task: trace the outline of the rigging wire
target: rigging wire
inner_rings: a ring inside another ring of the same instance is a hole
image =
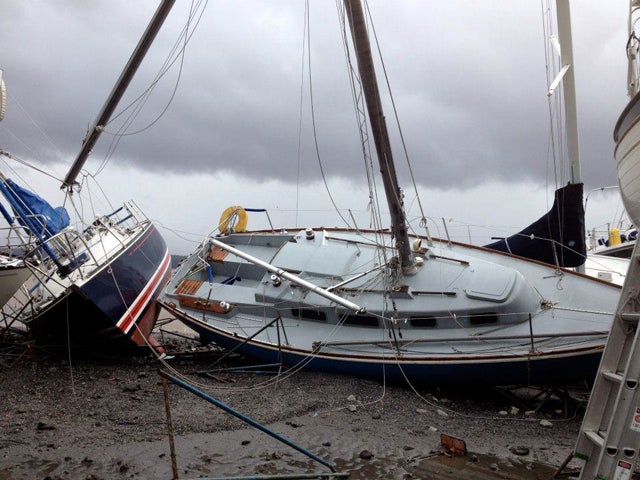
[[[151,83],[140,95],[133,100],[123,109],[109,120],[108,125],[129,111],[127,118],[116,132],[110,132],[106,130],[102,132],[114,136],[100,165],[94,175],[99,175],[106,166],[113,155],[123,137],[139,134],[149,129],[162,118],[174,100],[181,79],[185,55],[187,46],[202,18],[208,2],[200,0],[195,5],[192,0],[189,14],[186,23],[160,69]],[[148,101],[151,95],[161,80],[168,72],[180,58],[178,73],[173,89],[167,102],[161,112],[150,122],[145,126],[134,131],[127,131],[131,126]],[[193,28],[189,29],[197,14],[197,19]]]
[[[16,103],[19,108],[29,121],[45,139],[56,153],[57,160],[63,159],[63,155],[51,137],[43,127],[39,124],[17,98],[14,93],[11,97]],[[0,124],[0,128],[4,129],[24,147],[29,151],[36,156],[36,153],[30,145],[26,143],[5,126]]]
[[[400,142],[402,146],[416,198],[421,215],[420,224],[425,230],[429,245],[432,245],[433,243],[427,224],[427,220],[418,190],[415,176],[408,152],[402,129],[400,122],[398,113],[388,74],[375,28],[368,2],[365,0],[364,4],[367,15],[371,25],[371,29],[378,54],[381,63],[383,74],[391,102],[394,115],[400,138]]]
[[[565,128],[564,93],[563,82],[561,82],[556,90],[547,94],[547,102],[549,118],[549,139],[548,154],[551,158],[554,176],[554,191],[558,191],[560,185],[565,185],[570,177],[570,165],[567,159],[568,155],[565,147],[567,140],[567,132]],[[549,87],[562,69],[562,57],[561,52],[562,46],[558,42],[558,38],[554,30],[554,24],[558,21],[553,16],[550,0],[541,0],[543,42],[545,58],[546,87]],[[564,225],[561,221],[558,225],[560,243],[556,249],[556,243],[552,243],[555,259],[558,264],[558,255],[562,255],[563,251],[568,248],[564,243]],[[559,197],[556,215],[560,218],[564,218],[564,212],[560,210],[565,207],[565,202]],[[547,217],[547,230],[552,233],[551,219]],[[551,208],[549,204],[551,199],[547,196],[547,209]],[[548,191],[548,177],[546,188]],[[557,56],[557,62],[553,58]],[[571,64],[569,68],[575,68]],[[555,193],[553,198],[555,202]]]
[[[0,150],[0,155],[4,155],[4,156],[40,173],[62,183],[62,179],[61,179],[50,173],[40,168],[35,166],[35,165],[12,154],[3,150]],[[22,181],[26,184],[24,180],[20,180]]]
[[[377,244],[382,247],[375,250],[378,262],[382,265],[390,265],[382,233],[382,222],[381,211],[375,178],[373,162],[373,158],[371,154],[370,137],[368,132],[366,108],[362,85],[357,70],[354,66],[350,53],[346,23],[346,11],[343,3],[338,0],[336,1],[345,58],[350,81],[351,90],[354,112],[358,128],[364,165],[367,178],[367,183],[369,191],[370,221],[374,226]],[[382,273],[384,277],[384,284],[389,285],[394,284],[393,273],[390,268],[385,268]],[[387,312],[389,298],[386,293],[383,297],[383,312]],[[385,325],[392,325],[392,323],[385,323]]]
[[[563,90],[560,86],[556,91],[557,94],[547,96],[547,100],[549,117],[549,152],[553,168],[554,180],[554,188],[557,189],[560,185],[565,183],[566,174],[563,160],[565,156],[563,145],[564,145],[565,134],[562,123],[563,113],[562,101]],[[554,22],[551,6],[547,0],[541,0],[543,31],[543,40],[545,59],[545,69],[547,86],[551,84],[557,73],[562,68],[561,59],[558,51],[558,66],[553,59],[553,41],[558,39],[553,29]]]
[[[322,159],[320,154],[316,124],[313,91],[312,68],[310,44],[311,40],[311,31],[309,19],[309,9],[306,10],[307,20],[307,43],[308,53],[307,58],[308,66],[309,84],[310,106],[311,120],[313,135],[315,151],[320,171],[326,191],[333,206],[335,211],[348,228],[350,225],[348,220],[343,216],[334,199],[325,174]]]
[[[307,30],[309,19],[309,0],[305,0],[305,9],[303,19],[302,55],[300,69],[300,97],[299,116],[298,135],[297,158],[296,194],[295,209],[295,225],[298,225],[299,204],[300,194],[301,163],[302,151],[302,141],[304,93],[305,63],[306,52]]]

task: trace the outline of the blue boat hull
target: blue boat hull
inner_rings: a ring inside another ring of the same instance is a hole
[[[155,300],[170,277],[170,257],[165,241],[155,227],[151,223],[129,246],[83,284],[73,284],[55,301],[32,317],[28,326],[36,342],[40,345],[57,348],[71,348],[76,351],[97,352],[119,352],[146,345],[158,346],[150,335],[157,318],[157,306]]]
[[[406,357],[394,358],[391,353],[385,358],[343,356],[318,352],[295,350],[284,346],[280,348],[252,341],[245,342],[242,338],[231,336],[205,323],[196,321],[166,303],[162,305],[199,334],[203,344],[212,342],[264,364],[281,364],[286,367],[338,373],[381,381],[397,383],[452,385],[505,385],[562,384],[582,380],[591,381],[596,375],[602,354],[602,348],[592,348],[576,349],[555,354],[520,356],[449,358],[445,359]]]

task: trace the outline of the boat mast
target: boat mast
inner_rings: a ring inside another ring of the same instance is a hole
[[[76,184],[76,179],[99,137],[136,72],[173,5],[176,0],[162,0],[153,17],[110,94],[102,109],[83,142],[82,148],[62,183],[61,189],[67,189],[68,193],[73,193],[73,185]]]
[[[581,175],[579,149],[577,117],[577,108],[572,40],[572,35],[569,0],[556,0],[556,12],[558,27],[558,40],[560,44],[560,53],[562,69],[558,76],[562,79],[565,115],[565,126],[567,138],[567,148],[570,170],[570,184],[582,183]],[[584,264],[575,268],[580,273],[585,273],[585,268]],[[581,236],[585,237],[584,226]],[[550,89],[550,94],[554,91]]]
[[[558,29],[558,38],[561,48],[561,63],[566,71],[562,79],[563,85],[565,116],[565,123],[567,139],[567,145],[571,174],[570,183],[582,183],[581,177],[578,140],[576,97],[572,37],[569,0],[556,0],[556,5]]]
[[[370,123],[374,140],[384,187],[391,217],[391,228],[399,254],[400,263],[403,273],[408,274],[415,273],[416,269],[414,260],[411,253],[408,236],[408,229],[405,219],[402,202],[402,196],[398,183],[387,129],[379,92],[367,29],[362,6],[359,0],[344,0],[344,5],[351,29],[352,38],[356,54],[360,79],[362,83]]]

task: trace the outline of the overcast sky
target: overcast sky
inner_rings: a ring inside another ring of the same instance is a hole
[[[121,123],[110,123],[85,169],[93,175],[109,159],[97,179],[113,201],[134,197],[161,226],[206,235],[226,205],[235,204],[268,208],[296,214],[282,221],[308,225],[312,211],[331,209],[321,179],[311,126],[308,60],[303,73],[304,1],[235,1],[210,0],[184,52],[163,79],[127,130],[143,132],[121,138],[113,155],[107,155]],[[408,151],[428,215],[461,217],[465,223],[524,226],[543,213],[556,182],[551,151],[542,7],[540,0],[482,1],[431,0],[419,1],[370,0],[369,4]],[[4,0],[0,9],[0,64],[8,92],[7,116],[0,126],[0,148],[62,177],[77,153],[89,123],[93,121],[157,6],[156,1],[34,1]],[[586,190],[616,183],[612,131],[626,100],[625,83],[626,2],[579,0],[571,4],[581,164]],[[364,211],[368,200],[335,2],[327,0],[310,1],[311,80],[319,157],[339,207]],[[185,26],[191,3],[178,0],[120,107],[124,108],[149,86]],[[402,185],[408,189],[408,178],[390,107],[386,111]],[[47,196],[58,195],[56,182],[24,175]],[[167,232],[167,241],[183,251],[186,244]],[[615,199],[606,207],[612,217],[619,205]]]

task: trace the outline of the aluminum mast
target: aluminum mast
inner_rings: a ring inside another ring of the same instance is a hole
[[[99,137],[136,72],[173,5],[176,0],[162,0],[152,19],[111,92],[101,111],[83,142],[82,148],[66,176],[61,187],[71,193],[77,177]]]

